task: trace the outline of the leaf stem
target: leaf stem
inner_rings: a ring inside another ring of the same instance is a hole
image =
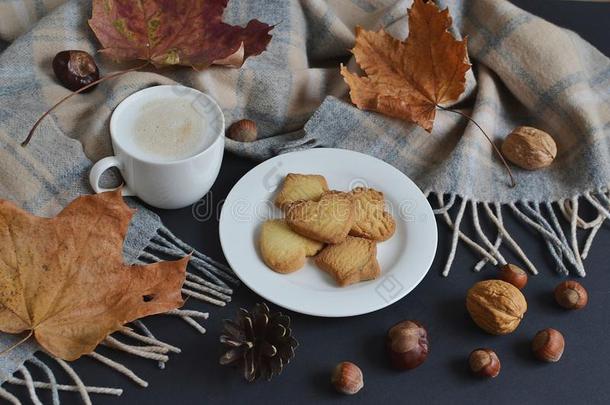
[[[147,61],[147,62],[141,65],[128,69],[120,71],[115,72],[109,75],[102,77],[95,81],[83,87],[76,91],[72,92],[61,99],[43,114],[35,123],[29,132],[27,137],[21,144],[22,148],[23,147],[27,146],[31,140],[35,131],[44,119],[48,115],[64,102],[69,99],[73,96],[82,92],[100,83],[105,81],[125,74],[131,72],[136,71],[142,69],[147,66],[151,62]]]
[[[1,351],[0,352],[0,356],[1,356],[11,351],[27,341],[29,338],[33,336],[35,330],[31,329],[28,335],[22,339],[18,342],[5,349]]]
[[[495,152],[500,158],[508,173],[511,182],[510,187],[513,188],[516,186],[516,182],[512,172],[509,166],[504,157],[500,151],[488,135],[482,128],[473,118],[466,114],[458,110],[455,110],[448,108],[443,107],[437,104],[436,106],[440,109],[446,111],[452,112],[460,115],[466,118],[476,126],[483,134],[487,139],[491,145]]]

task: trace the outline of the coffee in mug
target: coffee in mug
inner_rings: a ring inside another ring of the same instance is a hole
[[[177,97],[149,101],[142,105],[131,123],[132,127],[124,132],[125,139],[124,144],[128,143],[132,144],[129,148],[143,159],[153,161],[167,162],[185,159],[197,154],[209,147],[214,140],[214,134],[209,134],[205,132],[206,118],[193,104],[190,100]]]

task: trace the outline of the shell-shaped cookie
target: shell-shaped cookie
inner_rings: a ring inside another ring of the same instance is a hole
[[[291,230],[283,220],[268,220],[262,226],[259,243],[261,254],[264,262],[273,270],[280,273],[289,273],[298,270],[305,264],[306,256],[312,256],[322,249],[323,243],[315,241],[298,234]]]
[[[338,285],[344,286],[359,282],[377,278],[380,274],[380,267],[376,257],[377,250],[375,242],[367,239],[349,236],[341,244],[329,245],[322,250],[316,257],[315,261],[318,266],[334,278]]]
[[[396,225],[394,218],[385,209],[385,202],[383,193],[371,188],[358,187],[351,191],[352,198],[354,206],[354,223],[349,233],[350,235],[357,236],[378,241],[383,241],[388,239],[395,233]]]
[[[286,220],[291,229],[302,235],[321,242],[334,244],[344,241],[352,226],[353,222],[353,208],[351,196],[349,194],[335,191],[330,191],[322,195],[319,201],[302,201],[296,202],[290,205],[286,214]]]
[[[282,187],[276,197],[275,204],[280,208],[285,210],[293,203],[300,201],[318,201],[324,193],[328,191],[328,185],[326,180],[323,176],[314,174],[303,174],[289,173],[285,178]]]

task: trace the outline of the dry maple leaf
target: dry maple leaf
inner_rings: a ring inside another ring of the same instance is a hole
[[[409,34],[407,40],[403,42],[390,36],[383,29],[378,32],[366,31],[360,27],[356,27],[356,42],[352,51],[359,66],[363,69],[367,76],[362,77],[348,71],[346,67],[341,66],[341,73],[350,88],[351,101],[361,109],[372,110],[383,114],[417,123],[427,131],[431,132],[437,106],[456,100],[465,90],[465,74],[470,68],[467,54],[466,39],[458,41],[447,31],[452,21],[447,8],[442,11],[432,2],[425,3],[421,0],[415,0],[412,7],[408,12],[409,20]]]
[[[165,65],[183,65],[201,69],[214,64],[222,64],[240,66],[247,57],[259,54],[264,51],[271,38],[270,31],[273,27],[256,20],[251,20],[245,28],[230,25],[222,22],[222,14],[229,0],[184,0],[178,1],[156,0],[93,0],[93,12],[89,24],[104,48],[100,51],[119,61],[140,59],[148,61],[158,67]]]
[[[55,356],[67,360],[73,360],[91,351],[109,334],[119,329],[123,324],[148,315],[166,312],[182,306],[181,290],[189,257],[175,261],[154,263],[149,265],[124,265],[122,251],[123,243],[133,211],[124,203],[119,191],[77,198],[53,219],[33,216],[8,201],[0,200],[0,331],[15,334],[30,330],[40,345]]]

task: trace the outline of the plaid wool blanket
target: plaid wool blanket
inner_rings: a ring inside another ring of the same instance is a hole
[[[226,22],[243,25],[252,17],[276,26],[267,52],[248,60],[241,69],[214,67],[200,73],[189,69],[145,70],[103,83],[93,93],[75,97],[46,119],[28,148],[18,146],[38,116],[68,92],[54,80],[50,62],[57,51],[79,48],[94,53],[99,46],[86,23],[91,13],[90,1],[38,0],[0,0],[0,94],[0,195],[39,215],[52,215],[79,194],[91,192],[86,178],[92,162],[112,153],[107,126],[112,110],[124,98],[143,87],[178,82],[207,92],[221,104],[228,125],[244,117],[257,121],[261,139],[245,144],[227,139],[227,150],[261,160],[279,153],[313,147],[338,147],[360,151],[383,159],[409,175],[437,205],[435,214],[452,229],[451,250],[443,274],[448,275],[457,243],[465,243],[482,257],[476,268],[504,262],[503,249],[513,250],[532,273],[539,270],[503,223],[503,214],[510,211],[544,239],[560,273],[585,275],[584,261],[596,235],[610,217],[610,60],[577,35],[534,16],[503,0],[435,0],[441,8],[450,7],[456,37],[468,36],[468,51],[473,67],[467,79],[467,91],[454,107],[472,116],[498,143],[516,126],[531,125],[551,133],[560,150],[552,167],[534,173],[515,169],[518,187],[509,189],[504,169],[477,128],[456,114],[438,111],[432,135],[412,124],[356,109],[350,102],[337,65],[349,62],[356,24],[368,29],[382,28],[402,40],[409,34],[406,12],[413,0],[299,0],[231,1],[225,15]],[[78,390],[87,402],[91,393],[120,394],[120,389],[85,386],[67,363],[59,362],[74,379],[74,384],[59,386],[43,360],[33,354],[39,349],[31,342],[0,358],[0,398],[19,403],[10,392],[10,384],[27,385],[33,401],[37,400],[36,389],[52,389],[54,403],[59,403],[59,389]],[[189,248],[171,234],[152,213],[140,206],[124,247],[127,261],[154,261],[160,255],[179,256]],[[197,253],[196,269],[190,269],[191,280],[212,291],[205,296],[222,303],[228,300],[232,275],[213,260]],[[581,218],[578,207],[584,203],[593,207],[598,215],[592,222]],[[155,342],[154,336],[140,323],[133,331],[142,342]],[[96,55],[102,73],[125,68]],[[143,380],[126,372],[110,360],[93,353],[99,361],[121,371],[143,386]],[[32,381],[30,368],[41,368],[48,376],[48,381]],[[460,226],[466,216],[475,224],[472,235]],[[0,347],[8,347],[16,338],[0,334]],[[495,227],[494,235],[485,234],[481,220]],[[121,348],[119,339],[111,337],[107,345]],[[194,323],[188,313],[178,314]],[[158,341],[154,344],[167,349],[167,344]],[[165,357],[151,357],[162,364]]]

